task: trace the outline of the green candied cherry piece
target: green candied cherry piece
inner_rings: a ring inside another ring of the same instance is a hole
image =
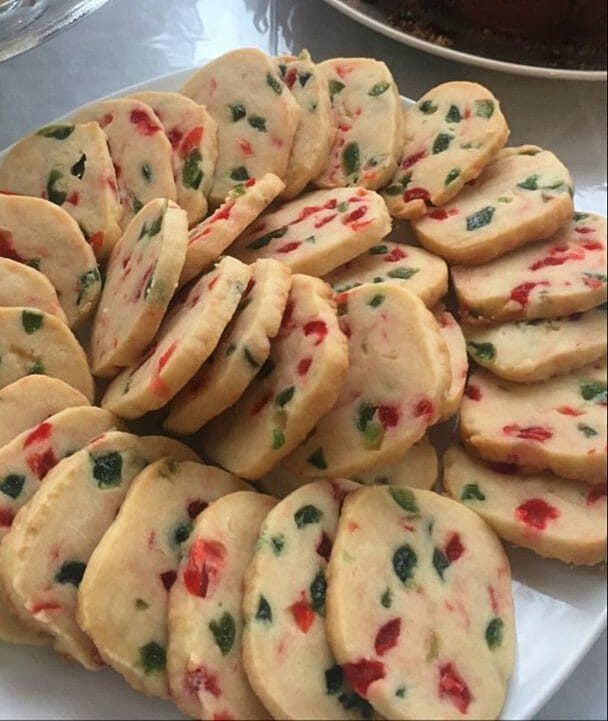
[[[256,620],[269,623],[272,623],[272,611],[270,605],[266,599],[262,594],[259,599],[258,606],[255,616]]]
[[[204,175],[200,165],[203,159],[200,151],[198,148],[194,148],[187,156],[182,169],[182,184],[186,187],[198,190],[203,179]]]
[[[280,81],[276,78],[270,73],[268,73],[266,79],[267,85],[272,89],[274,93],[278,95],[282,94],[283,88]]]
[[[342,153],[342,167],[345,175],[350,176],[359,172],[361,160],[360,155],[360,149],[358,143],[350,142],[344,149]]]
[[[386,297],[382,294],[376,294],[368,301],[368,305],[372,307],[372,308],[376,308],[380,306],[384,302],[385,298]]]
[[[494,112],[495,106],[494,101],[489,99],[481,99],[475,101],[476,112],[475,110],[476,116],[487,119],[491,118]]]
[[[54,580],[61,585],[70,584],[78,588],[84,575],[86,568],[86,564],[80,561],[68,561],[63,563],[59,570],[55,573]]]
[[[342,669],[338,664],[325,671],[325,679],[326,693],[329,695],[334,695],[339,692],[343,685],[343,673]]]
[[[481,228],[491,223],[495,210],[495,208],[491,206],[485,206],[484,208],[472,214],[466,218],[466,227],[467,231],[473,231]]]
[[[311,600],[311,609],[321,616],[325,616],[325,602],[326,598],[327,584],[323,570],[319,570],[315,577],[310,585],[309,589]]]
[[[485,636],[487,644],[490,649],[494,649],[502,644],[504,623],[498,616],[490,621],[486,629]]]
[[[334,96],[339,93],[344,89],[345,85],[339,81],[334,79],[330,79],[328,84],[329,88],[330,97],[333,101]]]
[[[262,366],[257,376],[260,380],[265,378],[271,375],[274,370],[276,366],[275,362],[269,357]]]
[[[25,262],[25,266],[26,265],[35,269],[36,270],[40,271],[41,267],[41,262],[40,258],[31,258]]]
[[[587,213],[577,212],[575,212],[572,217],[575,222],[579,222],[589,217]]]
[[[271,537],[270,542],[273,552],[276,556],[280,556],[285,546],[285,538],[283,534],[279,534]]]
[[[165,670],[166,666],[166,651],[161,645],[156,642],[152,641],[140,648],[139,651],[140,662],[143,667],[145,674],[147,675]]]
[[[309,79],[313,76],[312,73],[308,72],[299,72],[298,75],[298,79],[301,87],[305,87],[305,86]]]
[[[141,166],[141,171],[144,178],[147,182],[150,182],[152,178],[152,170],[149,164],[145,163]]]
[[[121,482],[123,463],[122,455],[118,452],[114,451],[101,456],[91,456],[93,478],[97,481],[98,487],[103,490],[117,487]]]
[[[77,298],[77,306],[81,303],[86,292],[90,287],[101,281],[101,277],[98,268],[96,267],[79,276],[79,292]]]
[[[322,448],[318,448],[307,458],[307,462],[311,465],[318,469],[323,470],[327,469],[327,463]]]
[[[25,310],[21,313],[21,320],[22,326],[26,333],[26,334],[31,335],[39,330],[43,324],[43,314]]]
[[[307,504],[296,511],[294,515],[294,520],[298,529],[301,529],[308,525],[319,523],[323,516],[322,511],[312,504]]]
[[[406,266],[390,269],[387,274],[389,278],[408,280],[414,275],[419,272],[419,269]]]
[[[587,438],[594,437],[598,435],[598,431],[592,427],[588,425],[583,423],[579,423],[577,427],[583,434]]]
[[[391,184],[383,190],[384,194],[390,196],[400,196],[404,189],[403,185],[399,184]]]
[[[478,359],[482,361],[491,362],[495,360],[496,354],[495,346],[489,342],[480,342],[468,341],[467,346],[470,352]]]
[[[410,513],[415,514],[419,513],[419,508],[414,494],[412,490],[408,488],[404,488],[390,487],[389,492],[393,500],[403,509]]]
[[[435,548],[433,553],[432,562],[435,569],[438,575],[443,582],[444,578],[444,573],[446,569],[451,565],[448,559],[445,555],[439,548]]]
[[[453,138],[454,137],[450,135],[445,133],[439,133],[436,137],[433,143],[432,150],[432,154],[438,154],[447,150]]]
[[[395,696],[399,698],[404,698],[406,694],[406,687],[404,686],[399,686],[395,692]]]
[[[390,608],[392,605],[392,594],[391,589],[387,588],[382,595],[380,601],[381,605],[385,608]]]
[[[249,174],[247,170],[244,166],[240,166],[232,169],[230,173],[230,177],[231,179],[239,182],[243,182],[249,179]]]
[[[381,95],[387,91],[390,87],[390,83],[386,82],[379,82],[372,86],[372,87],[368,93],[369,96],[375,97]]]
[[[349,207],[349,205],[348,201],[343,201],[337,205],[337,208],[338,212],[343,213],[347,211]]]
[[[238,102],[234,104],[230,104],[229,106],[233,122],[236,122],[245,117],[246,117],[246,110],[244,106]]]
[[[279,429],[272,429],[272,441],[271,446],[273,450],[277,450],[281,448],[285,443],[285,437],[283,432]]]
[[[138,610],[145,610],[149,608],[149,605],[146,601],[141,598],[137,598],[135,601],[135,608]]]
[[[224,657],[230,652],[234,645],[236,634],[236,625],[233,617],[229,612],[224,612],[218,620],[212,620],[209,624],[209,628],[213,635],[216,644],[220,650]]]
[[[75,125],[49,125],[40,129],[36,134],[43,137],[56,139],[57,140],[64,140],[71,135],[75,128]]]
[[[475,500],[480,501],[485,501],[486,497],[477,484],[473,483],[469,483],[464,486],[461,492],[460,496],[460,500],[465,501]]]
[[[432,100],[426,100],[421,103],[418,106],[419,111],[426,115],[432,114],[436,112],[439,106],[433,104]]]
[[[380,244],[382,245],[377,245],[372,247],[368,252],[372,255],[382,255],[388,253],[388,247],[385,245]]]
[[[384,428],[381,423],[372,422],[368,424],[363,433],[366,444],[371,448],[378,448],[382,443],[384,435]]]
[[[248,364],[253,368],[258,368],[260,365],[253,356],[247,347],[245,346],[243,349],[243,354]]]
[[[266,120],[262,117],[257,115],[252,115],[247,118],[249,125],[260,132],[267,132],[266,124]]]
[[[86,161],[87,159],[86,154],[82,154],[78,161],[77,161],[71,166],[70,171],[71,174],[79,179],[82,179],[84,175],[86,166]]]
[[[417,555],[411,546],[407,544],[401,546],[394,552],[392,560],[393,569],[398,578],[404,583],[408,581],[413,575],[413,573],[418,561]]]
[[[278,229],[270,232],[258,238],[251,243],[246,246],[250,249],[256,250],[260,249],[268,245],[273,239],[277,239],[282,237],[288,232],[288,226],[283,227]]]
[[[586,401],[590,401],[596,404],[606,403],[607,399],[607,384],[600,381],[592,381],[588,382],[580,383],[580,391],[582,398]]]
[[[132,200],[132,209],[134,213],[138,213],[143,207],[143,203],[137,198],[135,196]]]
[[[608,277],[606,274],[598,273],[584,272],[584,276],[590,278],[599,280],[604,283],[608,283]]]
[[[539,174],[533,174],[525,179],[524,181],[517,183],[517,187],[526,190],[538,190],[539,186],[538,187]]]
[[[456,105],[452,104],[449,108],[444,120],[448,123],[458,123],[462,121],[462,116],[459,109]]]
[[[355,423],[358,430],[364,432],[367,426],[372,420],[376,411],[377,407],[369,402],[361,402],[357,409]]]
[[[60,206],[64,203],[67,197],[67,192],[59,190],[55,187],[57,182],[63,177],[63,173],[56,169],[52,169],[48,176],[46,188],[47,194],[47,198],[50,202]]]
[[[26,480],[24,475],[17,474],[9,474],[0,481],[0,492],[13,499],[16,499],[21,493]]]
[[[444,182],[444,186],[446,187],[456,180],[460,175],[461,171],[457,168],[452,168],[448,173],[446,177]]]
[[[39,360],[35,360],[28,370],[28,374],[33,375],[40,374],[44,374],[45,371],[43,363]]]
[[[295,392],[295,388],[293,385],[282,390],[276,395],[275,400],[275,405],[280,407],[284,407],[288,402],[292,400]]]
[[[372,719],[374,712],[374,710],[370,703],[354,692],[344,692],[338,697],[338,701],[346,711],[353,711],[357,712],[358,716],[363,719]]]
[[[193,528],[193,523],[190,521],[186,521],[178,524],[174,529],[171,534],[171,541],[173,546],[179,546],[185,542],[190,536],[192,532]]]

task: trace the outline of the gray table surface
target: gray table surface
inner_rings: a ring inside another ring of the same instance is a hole
[[[7,146],[27,132],[91,100],[154,77],[197,65],[237,46],[257,46],[271,53],[307,47],[316,59],[337,56],[370,56],[387,61],[404,95],[415,98],[434,85],[452,79],[472,79],[489,86],[501,100],[512,129],[512,140],[518,143],[542,139],[543,144],[556,151],[571,170],[575,180],[584,176],[589,195],[578,199],[588,209],[605,213],[606,161],[606,84],[543,80],[513,76],[450,62],[412,49],[362,27],[319,0],[110,0],[102,9],[41,46],[0,65],[0,148]],[[576,671],[538,714],[537,719],[606,719],[606,641],[605,631]]]

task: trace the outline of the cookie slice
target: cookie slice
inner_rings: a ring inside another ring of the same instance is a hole
[[[222,495],[247,488],[246,484],[221,470],[189,461],[181,462],[166,457],[149,466],[134,480],[118,515],[91,555],[78,592],[77,622],[96,646],[103,660],[124,676],[130,685],[149,696],[169,697],[166,665],[168,592],[176,579],[183,544],[191,533],[194,519],[206,506]]]
[[[0,258],[6,258],[28,265],[44,274],[54,287],[59,301],[71,327],[77,327],[93,312],[101,290],[101,279],[94,253],[85,240],[76,223],[65,211],[49,202],[41,199],[0,194]]]
[[[473,458],[456,446],[446,452],[444,464],[444,487],[451,497],[463,503],[478,514],[506,541],[532,550],[542,556],[577,565],[593,565],[606,560],[606,484],[586,487],[578,483],[557,478],[549,474],[523,477],[504,469],[499,472]]]
[[[534,146],[522,146],[501,151],[474,183],[470,184],[451,202],[439,208],[429,210],[425,216],[412,222],[415,234],[425,248],[442,256],[450,263],[460,263],[464,265],[476,265],[487,262],[529,242],[550,237],[569,219],[573,211],[572,195],[573,191],[572,181],[568,171],[553,153]]]
[[[456,196],[468,182],[477,178],[487,164],[508,139],[509,128],[500,108],[499,102],[489,90],[475,82],[446,82],[425,93],[415,106],[408,109],[404,116],[404,143],[399,168],[383,194],[391,215],[404,219],[414,219],[426,215],[427,205],[441,206]]]
[[[169,414],[164,424],[165,428],[171,432],[181,434],[193,433],[236,402],[256,376],[270,354],[270,340],[278,334],[291,285],[291,274],[283,264],[270,259],[261,259],[252,266],[253,274],[232,321],[225,331],[219,344],[210,358],[171,403]]]
[[[272,344],[270,356],[246,392],[237,403],[207,426],[201,440],[202,450],[215,462],[242,477],[252,479],[261,478],[304,439],[318,421],[334,404],[348,366],[348,349],[346,339],[339,327],[335,306],[329,287],[319,279],[295,274],[279,334]]]
[[[434,315],[439,327],[439,332],[446,344],[448,350],[451,379],[450,385],[444,399],[442,411],[442,420],[446,420],[457,412],[462,399],[467,379],[468,367],[467,347],[463,333],[459,325],[451,314],[442,307],[434,310]]]
[[[72,333],[66,325],[54,316],[29,308],[0,308],[0,389],[27,375],[36,374],[46,375],[62,380],[83,394],[90,402],[94,399],[94,386],[85,353]]]
[[[132,220],[112,254],[106,268],[105,283],[92,330],[90,352],[92,371],[99,376],[113,376],[120,368],[135,363],[156,333],[176,289],[185,259],[188,237],[186,213],[173,201],[157,198],[146,205]]]
[[[448,291],[448,267],[443,259],[418,247],[394,242],[383,241],[329,274],[324,278],[336,293],[341,293],[363,284],[384,282],[401,285],[417,295],[429,308],[434,306]]]
[[[334,58],[318,65],[328,81],[335,132],[335,137],[325,168],[314,180],[319,187],[331,188],[346,186],[360,186],[374,190],[382,187],[388,183],[395,172],[402,142],[402,108],[397,86],[387,66],[382,62],[365,58]]]
[[[549,470],[562,477],[590,483],[605,482],[607,468],[606,445],[606,361],[577,370],[570,374],[538,383],[524,385],[501,380],[486,371],[478,370],[470,376],[460,412],[460,431],[464,442],[486,460],[511,463],[535,470]]]
[[[177,195],[172,166],[172,149],[161,122],[151,108],[143,102],[129,98],[120,98],[96,102],[79,111],[73,118],[76,123],[97,122],[105,133],[116,175],[120,200],[123,210],[120,226],[125,229],[133,217],[147,202],[159,197],[175,200]]]
[[[253,555],[261,524],[276,502],[273,498],[248,491],[242,491],[223,496],[199,515],[186,545],[176,580],[169,595],[167,669],[172,698],[183,712],[195,718],[216,720],[218,716],[238,719],[267,719],[268,714],[254,693],[247,679],[242,661],[243,615],[241,609],[243,593],[243,577]]]
[[[221,256],[221,255],[270,204],[279,194],[284,187],[283,181],[275,175],[268,173],[257,180],[253,178],[233,187],[222,205],[210,216],[193,228],[190,232],[185,264],[180,279],[181,284],[188,282]]]
[[[507,682],[513,667],[515,635],[510,564],[496,536],[476,514],[457,503],[429,491],[374,487],[357,490],[346,497],[328,569],[327,628],[331,647],[353,689],[371,703],[386,719],[424,719],[497,718],[505,699]]]
[[[340,325],[349,340],[349,369],[334,407],[317,424],[304,443],[284,461],[286,467],[298,475],[313,477],[348,477],[398,460],[404,452],[423,436],[427,428],[441,418],[443,402],[450,380],[448,353],[435,320],[419,298],[402,287],[383,283],[360,286],[338,297]]]
[[[161,122],[172,147],[172,163],[177,192],[177,202],[186,211],[190,227],[202,220],[207,212],[207,196],[211,189],[218,152],[217,135],[217,124],[204,107],[179,93],[157,92],[137,92],[130,97],[149,105]]]
[[[67,324],[67,319],[60,305],[55,289],[46,277],[35,269],[23,264],[7,258],[0,258],[0,307],[25,307],[34,308],[56,317]]]
[[[605,217],[589,213],[575,213],[571,220],[549,240],[520,249],[480,267],[452,267],[452,277],[459,302],[467,311],[495,320],[511,320],[559,317],[589,310],[607,300],[606,254],[607,234]]]
[[[125,418],[138,418],[147,412],[163,407],[186,384],[216,347],[221,335],[234,313],[251,276],[251,269],[234,259],[227,257],[175,299],[172,307],[163,322],[151,347],[137,363],[125,369],[110,383],[102,400],[102,406]]]
[[[67,123],[47,126],[24,138],[10,149],[0,167],[0,189],[23,195],[44,198],[61,207],[74,218],[97,257],[102,258],[107,256],[120,236],[120,224],[122,209],[118,196],[116,176],[109,150],[106,135],[96,122],[86,122],[82,124]]]
[[[281,178],[285,177],[301,110],[289,90],[281,80],[273,59],[257,49],[246,48],[231,51],[208,63],[194,73],[181,90],[183,94],[204,105],[217,122],[219,154],[210,199],[211,204],[216,206],[223,202],[233,186],[271,172]]]
[[[275,211],[264,216],[231,247],[229,253],[250,264],[259,258],[273,258],[282,262],[294,272],[318,276],[325,274],[367,250],[390,232],[391,222],[384,201],[377,193],[363,189],[340,188],[332,190],[315,191],[285,204]]]

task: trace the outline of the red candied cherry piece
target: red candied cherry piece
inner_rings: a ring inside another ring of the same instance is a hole
[[[376,681],[384,678],[386,674],[384,664],[378,661],[363,658],[354,663],[347,663],[343,665],[343,672],[348,682],[354,691],[362,697],[366,697],[369,686]]]
[[[515,515],[518,520],[530,527],[540,530],[544,530],[550,520],[555,520],[561,515],[558,509],[548,504],[544,499],[538,498],[532,498],[518,506],[515,511]]]
[[[439,693],[440,697],[448,696],[459,711],[463,714],[467,712],[470,703],[472,699],[470,691],[468,687],[464,681],[456,671],[451,663],[447,663],[440,667],[439,671],[440,675],[439,682]]]
[[[400,636],[401,628],[401,618],[395,618],[383,625],[377,633],[374,644],[376,655],[382,656],[397,645]]]

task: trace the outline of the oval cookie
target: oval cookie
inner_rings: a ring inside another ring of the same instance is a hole
[[[467,349],[464,336],[460,326],[451,314],[443,308],[439,308],[434,311],[434,315],[439,327],[439,332],[446,344],[448,352],[451,375],[451,382],[443,402],[442,415],[442,420],[446,420],[457,412],[463,396],[468,370],[468,364]]]
[[[60,320],[67,323],[67,319],[59,303],[56,291],[48,279],[34,268],[7,258],[0,258],[0,307],[25,307],[34,308],[55,316]]]

